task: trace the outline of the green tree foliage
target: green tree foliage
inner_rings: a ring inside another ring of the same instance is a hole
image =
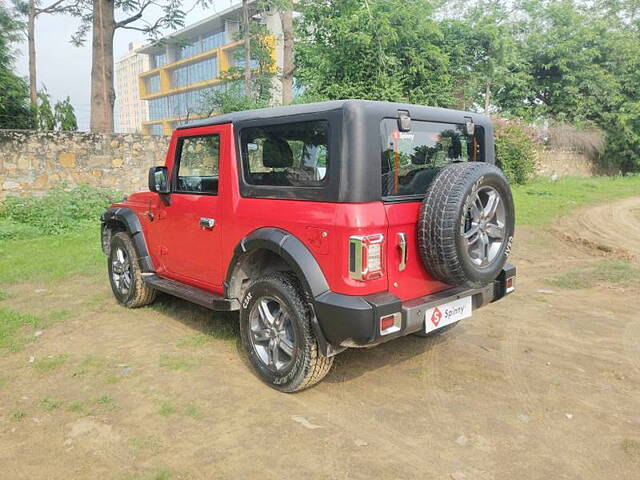
[[[43,90],[39,91],[37,95],[38,99],[37,114],[37,125],[39,130],[60,131],[77,131],[78,127],[74,109],[68,96],[64,101],[59,101],[52,105],[51,98],[45,87]]]
[[[323,1],[303,0],[297,5],[303,14],[297,26],[296,53],[296,78],[303,83],[309,96],[331,99],[354,98],[399,101],[445,106],[452,102],[448,60],[442,48],[443,38],[442,32],[432,17],[433,9],[431,2],[424,0],[332,0]]]
[[[15,20],[14,12],[10,11],[0,2],[0,128],[28,129],[34,126],[34,115],[29,105],[29,97],[28,86],[24,79],[14,73],[15,50],[14,46],[21,38],[21,30],[23,26]]]

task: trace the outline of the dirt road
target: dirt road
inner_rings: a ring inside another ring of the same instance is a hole
[[[23,351],[0,357],[0,477],[9,479],[240,478],[317,478],[340,479],[375,478],[508,479],[631,479],[640,477],[640,284],[637,278],[617,284],[596,278],[594,287],[568,289],[548,282],[562,275],[590,275],[607,262],[620,261],[618,247],[640,259],[640,197],[590,209],[545,231],[518,229],[513,260],[518,266],[518,294],[486,308],[438,339],[407,337],[371,350],[350,350],[339,356],[330,377],[316,387],[295,395],[282,395],[262,385],[250,372],[239,356],[237,334],[229,331],[229,319],[215,318],[205,310],[166,297],[155,307],[130,312],[114,304],[104,277],[80,278],[58,286],[16,285],[3,305],[26,311],[66,310],[70,317],[47,329]],[[573,242],[557,237],[557,228],[592,242]],[[589,251],[595,243],[614,247],[607,253]]]

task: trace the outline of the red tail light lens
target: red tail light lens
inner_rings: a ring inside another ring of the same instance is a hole
[[[359,280],[371,280],[382,277],[384,273],[383,267],[384,235],[380,234],[363,236],[351,236],[349,240],[349,271],[351,278]]]

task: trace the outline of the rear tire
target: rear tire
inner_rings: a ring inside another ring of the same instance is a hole
[[[156,299],[156,291],[147,285],[143,280],[138,256],[130,236],[124,232],[119,232],[111,237],[110,252],[108,259],[108,270],[111,287],[114,295],[118,302],[124,306],[130,308],[137,308],[151,304]]]
[[[321,381],[328,374],[334,358],[321,355],[311,322],[311,312],[296,278],[288,273],[276,272],[254,280],[245,291],[240,310],[240,328],[243,347],[256,374],[264,383],[277,390],[289,393],[307,388]]]

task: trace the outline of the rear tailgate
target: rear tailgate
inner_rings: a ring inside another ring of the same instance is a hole
[[[385,208],[388,225],[386,247],[386,267],[389,284],[389,291],[404,301],[440,291],[446,289],[447,285],[431,277],[422,264],[418,251],[417,230],[417,222],[421,202],[386,203]],[[406,243],[406,265],[402,265],[402,239],[403,235]]]

